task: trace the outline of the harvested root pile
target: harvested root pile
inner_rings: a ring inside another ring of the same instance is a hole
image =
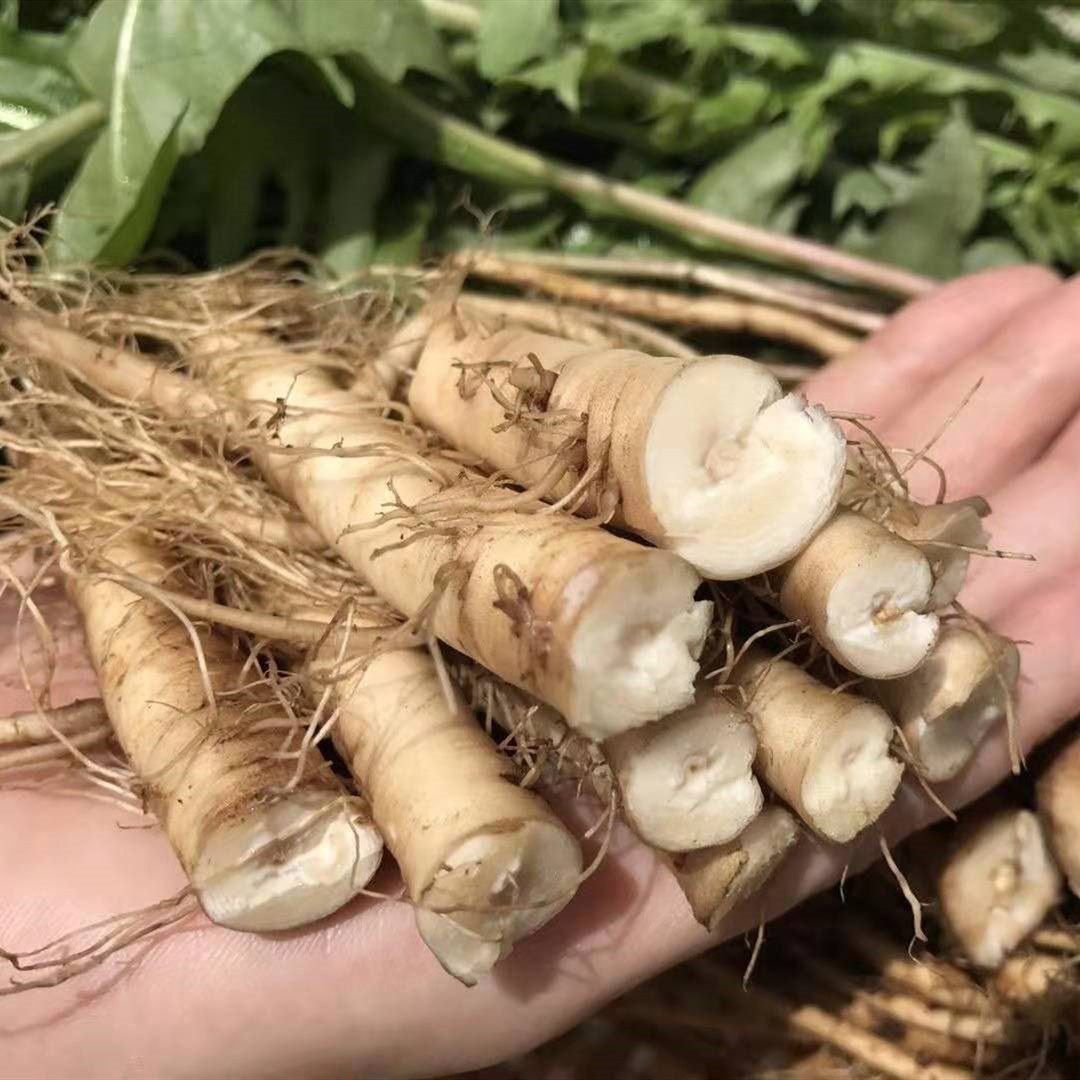
[[[1078,914],[1075,905],[1034,912],[1024,941],[994,971],[973,965],[947,924],[928,919],[929,944],[911,942],[910,914],[883,868],[849,883],[844,894],[823,894],[769,927],[766,947],[759,951],[736,939],[637,988],[561,1038],[490,1073],[492,1080],[513,1080],[550,1075],[589,1080],[602,1060],[604,1069],[629,1080],[702,1080],[719,1075],[737,1080],[974,1080],[978,1077],[1013,1076],[1067,1080],[1075,1075],[1076,1041],[1080,1036],[1080,934],[1065,920]],[[902,870],[916,881],[928,847],[938,848],[946,864],[950,859],[947,828],[934,830],[927,844],[897,853]],[[990,822],[1001,806],[975,809],[976,817]],[[928,883],[919,888],[926,900],[946,899]]]
[[[803,835],[797,817],[820,842],[844,845],[875,824],[893,801],[907,760],[926,782],[958,774],[993,725],[1011,718],[1017,651],[952,604],[973,551],[985,550],[981,505],[915,506],[904,478],[926,451],[900,465],[877,441],[781,387],[766,368],[738,356],[660,358],[626,348],[595,321],[583,324],[586,341],[552,335],[551,309],[524,304],[507,327],[449,277],[423,304],[374,290],[332,294],[271,259],[225,275],[78,280],[35,276],[9,251],[0,320],[4,433],[10,461],[1,489],[17,603],[48,658],[51,639],[33,598],[41,579],[58,575],[79,609],[102,700],[75,705],[50,700],[50,665],[23,672],[31,710],[0,722],[0,772],[67,766],[139,803],[159,820],[209,918],[236,929],[282,928],[320,919],[367,885],[386,842],[424,940],[446,970],[470,985],[567,905],[588,872],[579,841],[544,798],[563,779],[604,808],[596,829],[618,815],[670,867],[698,921],[720,933],[731,910],[758,892]]]

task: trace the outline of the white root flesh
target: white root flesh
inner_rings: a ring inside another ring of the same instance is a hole
[[[514,767],[474,720],[455,693],[450,701],[431,656],[421,649],[387,651],[350,674],[348,657],[333,684],[338,713],[333,740],[371,803],[372,814],[400,868],[421,935],[443,967],[466,985],[473,985],[521,940],[553,918],[572,898],[582,875],[582,855],[577,841],[537,794],[519,787]],[[309,678],[318,687],[321,660],[309,666]]]
[[[244,679],[241,664],[228,641],[205,632],[198,639],[217,705],[207,700],[198,655],[187,628],[165,608],[102,576],[79,575],[69,580],[69,588],[83,618],[88,649],[100,681],[103,700],[119,740],[137,774],[147,778],[146,801],[162,825],[209,918],[234,930],[279,931],[313,922],[338,909],[365,886],[381,861],[382,840],[360,800],[348,797],[325,763],[307,765],[296,788],[283,793],[296,774],[296,763],[280,758],[280,736],[269,730],[252,731],[257,720],[270,719],[281,709],[268,687],[236,695]],[[102,555],[125,572],[158,585],[167,584],[173,571],[160,551],[137,540],[127,539],[105,544]]]
[[[277,430],[281,446],[324,451],[296,456],[262,449],[256,456],[263,473],[299,507],[308,520],[388,603],[407,616],[416,616],[439,590],[444,570],[458,568],[458,580],[442,591],[430,623],[438,637],[502,677],[556,707],[576,729],[598,740],[645,723],[688,705],[713,605],[693,598],[700,580],[690,566],[669,552],[651,550],[564,516],[471,511],[466,527],[412,533],[410,527],[394,520],[370,527],[391,505],[392,494],[410,508],[439,495],[444,484],[417,461],[417,447],[398,426],[372,417],[354,395],[337,388],[330,373],[303,359],[250,339],[209,339],[202,348],[208,361],[229,375],[231,388],[252,403],[260,420],[267,421],[278,399],[288,403]],[[373,450],[353,457],[337,455],[355,448]]]
[[[901,779],[903,764],[889,753],[894,727],[891,718],[876,704],[853,695],[832,690],[789,661],[779,659],[752,647],[735,669],[731,678],[746,692],[746,709],[758,737],[757,769],[766,783],[818,834],[837,843],[847,842],[879,818],[892,801]]]
[[[757,747],[756,734],[743,713],[702,683],[694,704],[667,717],[607,740],[599,746],[576,736],[556,711],[507,686],[499,690],[505,699],[515,694],[514,733],[526,745],[549,748],[557,772],[574,779],[588,778],[595,796],[607,803],[616,785],[625,819],[640,839],[658,850],[678,852],[724,844],[746,829],[762,808],[763,794],[752,769]]]
[[[608,489],[619,491],[618,519],[629,529],[681,555],[711,579],[739,579],[774,567],[793,557],[828,519],[839,499],[846,457],[842,432],[822,408],[810,406],[797,394],[784,395],[777,380],[762,366],[742,357],[658,358],[630,350],[601,349],[517,328],[491,333],[476,324],[461,337],[460,319],[437,324],[420,359],[408,399],[417,416],[450,442],[527,485],[538,482],[550,468],[566,436],[566,419],[584,417],[584,463],[570,470],[552,496],[564,495],[590,466],[604,466]],[[515,402],[529,383],[536,383],[543,416],[507,426],[506,401]],[[591,515],[599,509],[595,499],[582,504],[580,512]],[[477,378],[485,370],[498,395]]]
[[[725,845],[685,853],[669,857],[669,864],[684,893],[696,919],[711,932],[715,932],[726,915],[761,888],[795,845],[800,835],[795,818],[781,806],[769,806],[764,809],[737,838]]]
[[[966,579],[970,558],[968,548],[985,549],[989,543],[989,535],[983,525],[983,518],[989,514],[989,506],[981,498],[972,498],[954,502],[922,506],[911,505],[912,521],[898,515],[889,524],[895,533],[919,547],[929,560],[934,582],[929,601],[929,610],[939,611],[948,607],[958,596]]]
[[[1074,734],[1069,742],[1061,748],[1039,779],[1037,786],[1037,803],[1039,813],[1045,825],[1051,847],[1073,893],[1080,896],[1080,808],[1078,804],[1080,789],[1080,736]]]
[[[921,666],[907,676],[871,683],[872,692],[896,720],[915,764],[927,781],[940,782],[953,778],[969,763],[985,736],[1007,717],[1010,697],[1015,689],[1019,673],[1019,653],[1014,643],[987,630],[981,635],[959,624],[944,624],[932,653]]]
[[[711,847],[730,841],[747,828],[763,807],[763,794],[752,770],[757,748],[756,736],[744,713],[705,686],[700,688],[695,704],[670,716],[605,741],[602,749],[617,781],[626,820],[642,840],[656,848],[676,852]]]
[[[948,859],[940,877],[939,893],[943,917],[969,958],[980,967],[995,970],[1016,947],[1039,926],[1061,897],[1061,875],[1052,857],[1040,821],[1033,812],[1022,810],[1008,810],[981,822]]]
[[[869,519],[851,511],[839,511],[796,558],[782,568],[778,606],[790,618],[810,628],[818,642],[839,662],[855,673],[877,679],[895,678],[913,671],[927,658],[937,639],[940,619],[930,611],[933,577],[929,561],[920,550]]]

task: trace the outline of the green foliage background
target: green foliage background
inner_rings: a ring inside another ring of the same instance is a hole
[[[475,241],[483,225],[495,244],[597,253],[678,254],[700,242],[694,236],[654,232],[605,202],[566,198],[524,149],[754,224],[800,234],[937,277],[1029,258],[1068,270],[1080,266],[1080,4],[1031,0],[101,0],[0,0],[0,214],[16,221],[40,202],[59,201],[47,249],[55,262],[126,263],[148,248],[172,247],[199,265],[222,264],[266,244],[300,244],[340,275]]]

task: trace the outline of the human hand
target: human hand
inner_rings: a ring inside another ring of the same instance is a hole
[[[715,943],[693,920],[670,874],[621,830],[607,859],[561,915],[472,990],[446,975],[420,942],[405,904],[360,899],[318,927],[266,937],[230,932],[198,918],[64,986],[0,999],[0,1075],[7,1077],[226,1077],[420,1076],[476,1067],[526,1050],[647,977]],[[1037,268],[1011,268],[962,279],[911,305],[854,353],[828,367],[805,390],[832,409],[875,413],[886,443],[923,443],[981,376],[985,384],[934,450],[949,472],[951,495],[984,494],[995,509],[989,523],[996,546],[1034,552],[1037,564],[977,564],[962,600],[1004,634],[1026,641],[1020,707],[1021,740],[1029,748],[1080,710],[1080,503],[1076,476],[1080,471],[1080,280],[1063,284]],[[124,815],[114,807],[40,785],[0,789],[0,946],[32,949],[70,929],[160,900],[183,886],[182,873],[159,831],[118,829]],[[719,937],[728,937],[836,882],[848,861],[856,865],[877,850],[877,829],[851,850],[805,841],[763,893],[727,920]],[[68,605],[54,593],[44,614],[63,626],[54,703],[97,693]],[[963,775],[940,792],[954,808],[978,796],[1008,772],[1007,742],[1000,731]],[[884,825],[891,844],[939,815],[915,784],[906,782]],[[10,606],[0,656],[0,715],[27,706],[14,665]]]

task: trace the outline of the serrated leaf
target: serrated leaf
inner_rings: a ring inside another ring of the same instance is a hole
[[[894,190],[871,170],[855,168],[845,172],[837,182],[833,191],[832,214],[835,219],[842,218],[851,208],[857,208],[871,215],[875,214],[894,204],[895,198]]]
[[[275,5],[264,0],[234,0],[229,5],[151,0],[101,0],[72,49],[71,68],[96,97],[109,105],[109,121],[66,193],[49,242],[50,255],[64,260],[127,259],[136,252],[150,230],[141,226],[148,215],[151,225],[159,207],[147,203],[164,192],[169,173],[179,156],[199,149],[231,93],[265,57],[298,44],[296,29]]]
[[[124,128],[124,144],[118,150],[108,129],[98,135],[63,200],[62,211],[55,222],[46,247],[46,253],[52,261],[61,263],[94,259],[113,264],[123,264],[138,254],[151,232],[160,202],[180,154],[179,134],[183,111],[175,115],[163,138],[143,125],[142,118],[133,114]],[[128,176],[124,170],[129,162],[138,170],[135,176]]]
[[[517,71],[531,60],[548,57],[558,43],[559,25],[557,0],[490,0],[483,5],[477,39],[477,70],[487,79],[498,80]]]
[[[585,35],[587,40],[618,55],[633,51],[653,42],[669,39],[681,42],[687,48],[692,46],[695,30],[704,27],[706,15],[702,5],[691,0],[617,0],[617,2],[589,5],[593,16],[585,25]]]
[[[453,78],[442,44],[419,0],[276,0],[299,32],[302,49],[316,55],[331,56],[354,50],[362,54],[381,75],[393,82],[399,82],[409,70],[421,70],[445,79]],[[197,4],[208,0],[186,0]]]
[[[83,96],[79,86],[69,74],[54,67],[3,54],[0,44],[0,124],[20,130],[32,127],[77,105]]]
[[[795,35],[784,31],[754,26],[729,25],[722,28],[721,40],[724,44],[741,52],[761,64],[772,64],[783,70],[790,70],[814,63],[814,53],[810,46],[802,41]]]
[[[968,236],[982,215],[986,192],[986,171],[982,152],[975,139],[973,130],[963,113],[958,109],[919,159],[916,173],[874,237],[871,250],[878,257],[913,270],[939,277],[950,276],[960,271],[962,253]]]
[[[709,167],[699,176],[689,191],[688,202],[716,213],[754,224],[767,224],[802,171],[807,155],[807,149],[801,134],[788,123],[775,125],[744,141],[726,156]]]
[[[53,255],[78,260],[101,258],[106,251],[129,251],[129,241],[112,241],[111,230],[121,228],[142,196],[142,189],[174,155],[160,153],[167,139],[175,139],[181,155],[199,150],[231,94],[267,57],[290,50],[358,52],[370,56],[375,68],[397,79],[412,65],[439,70],[441,54],[435,41],[423,37],[426,19],[414,0],[371,0],[343,7],[312,0],[237,0],[191,3],[181,0],[101,0],[72,49],[71,66],[90,91],[109,106],[109,125],[93,155],[93,165],[79,171],[65,199],[54,232]],[[93,225],[70,220],[79,206],[95,208]],[[322,69],[339,92],[352,92],[324,63]],[[212,245],[220,252],[236,243],[219,241]]]
[[[1080,57],[1065,51],[1038,44],[1027,54],[1003,55],[999,61],[1000,67],[1036,86],[1051,90],[1080,96]]]
[[[572,46],[563,49],[556,57],[528,66],[511,77],[512,81],[543,90],[550,90],[569,111],[577,113],[580,105],[580,83],[587,64],[587,50],[580,46]]]

